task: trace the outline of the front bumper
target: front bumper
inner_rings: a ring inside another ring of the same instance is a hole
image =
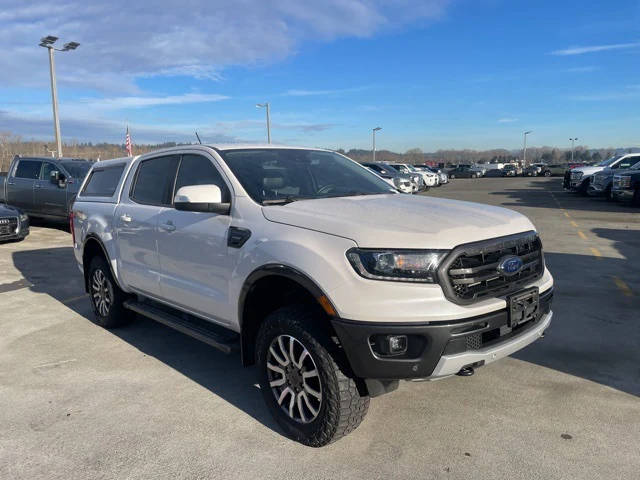
[[[614,200],[624,202],[631,202],[633,198],[634,194],[633,190],[620,189],[618,190],[614,189],[613,191],[612,189],[612,196]]]
[[[453,321],[403,324],[389,323],[359,322],[335,318],[332,323],[355,375],[361,378],[383,380],[440,378],[456,374],[465,366],[478,367],[509,355],[531,343],[540,336],[549,325],[552,317],[551,306],[553,295],[553,287],[540,294],[540,315],[537,320],[528,322],[512,329],[508,326],[508,314],[506,309],[470,318]],[[383,356],[374,352],[375,339],[388,335],[408,335],[408,353],[401,356]]]
[[[17,221],[17,225],[16,229],[11,231],[11,233],[6,233],[0,232],[0,242],[8,241],[21,240],[25,238],[29,235],[30,231],[30,223],[28,219],[25,221],[21,221],[18,217]]]

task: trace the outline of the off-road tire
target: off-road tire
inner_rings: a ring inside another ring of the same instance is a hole
[[[551,172],[549,171],[545,171],[544,174],[545,177],[551,177]]]
[[[88,279],[88,283],[90,300],[94,313],[94,320],[96,324],[108,329],[119,327],[129,323],[135,316],[134,312],[124,308],[122,303],[130,297],[126,293],[121,290],[112,276],[111,271],[105,259],[101,256],[96,256],[91,259],[89,268]],[[112,298],[107,313],[101,312],[94,295],[95,293],[93,284],[96,277],[97,272],[101,272],[107,284],[107,288]]]
[[[578,193],[583,196],[587,196],[588,194],[588,188],[590,180],[588,179],[584,179],[578,188]]]
[[[349,369],[340,349],[332,339],[325,327],[327,321],[322,311],[308,305],[296,305],[280,308],[266,317],[259,330],[256,343],[256,361],[259,371],[259,384],[265,401],[273,417],[288,436],[301,443],[313,447],[321,447],[333,442],[350,433],[358,427],[368,411],[369,396],[361,396],[353,376],[347,373]],[[305,347],[311,356],[319,373],[322,393],[322,402],[316,417],[308,423],[302,423],[293,419],[282,410],[269,383],[267,368],[268,351],[272,341],[282,334],[293,337]]]

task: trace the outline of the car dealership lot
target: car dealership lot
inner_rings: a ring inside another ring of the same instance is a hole
[[[237,355],[228,356],[152,321],[141,319],[123,329],[106,331],[91,323],[92,315],[72,253],[70,235],[61,229],[35,226],[25,242],[0,245],[0,478],[288,478],[617,478],[637,478],[640,435],[640,323],[640,210],[562,192],[560,178],[485,178],[474,180],[460,179],[425,194],[483,202],[513,208],[529,216],[541,231],[548,264],[557,281],[553,323],[545,338],[514,356],[478,370],[473,377],[414,384],[401,383],[399,391],[372,401],[369,415],[357,432],[323,449],[308,448],[282,437],[255,386],[255,369],[242,369]]]

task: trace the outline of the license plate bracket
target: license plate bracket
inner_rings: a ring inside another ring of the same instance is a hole
[[[518,292],[507,297],[508,323],[510,328],[514,328],[530,321],[536,321],[539,317],[540,313],[539,300],[539,291],[538,287],[533,287]]]

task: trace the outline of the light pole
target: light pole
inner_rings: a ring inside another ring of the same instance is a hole
[[[527,140],[527,135],[533,132],[531,131],[525,131],[523,134],[524,141],[523,154],[523,167],[526,168],[526,158]]]
[[[372,129],[372,146],[373,162],[375,162],[376,152],[376,132],[382,129],[381,127],[376,127]]]
[[[576,140],[578,140],[578,138],[576,137],[574,138],[572,138],[568,139],[572,142],[571,151],[571,161],[573,164],[574,160],[574,145]]]
[[[58,158],[62,157],[60,129],[58,111],[58,103],[56,81],[55,74],[54,51],[66,51],[75,50],[80,44],[76,42],[69,42],[63,45],[63,49],[56,49],[53,45],[59,39],[57,37],[49,35],[41,39],[40,46],[48,49],[49,59],[52,99],[55,137],[57,147],[56,154]]]
[[[267,102],[266,103],[260,104],[256,104],[257,109],[258,108],[266,108],[266,116],[267,130],[268,144],[271,144],[270,122],[270,104],[271,103]]]

